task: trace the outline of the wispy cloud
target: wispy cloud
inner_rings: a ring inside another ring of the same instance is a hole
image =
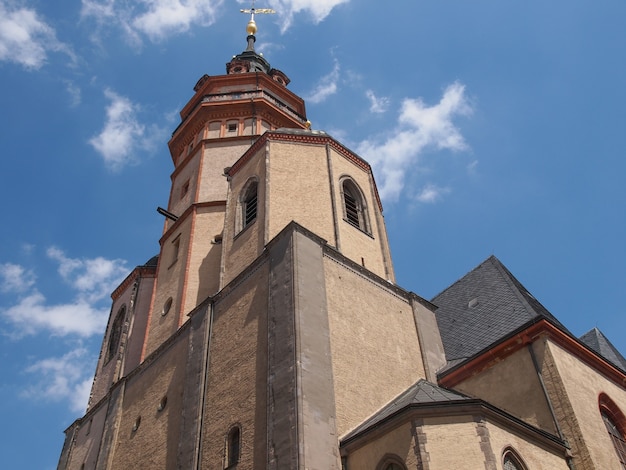
[[[87,404],[93,379],[92,370],[95,362],[95,358],[90,357],[86,349],[81,347],[73,350],[60,357],[53,357],[40,360],[27,367],[26,372],[38,377],[36,383],[22,392],[23,398],[58,402],[65,401],[69,402],[71,410],[76,413],[84,412]]]
[[[348,0],[269,0],[269,5],[277,11],[281,17],[281,29],[283,33],[292,25],[294,16],[299,13],[304,13],[310,15],[314,23],[318,23],[324,20],[331,12],[334,8],[342,4],[350,2]],[[240,4],[246,1],[240,0]]]
[[[422,188],[415,198],[418,201],[422,203],[434,203],[441,199],[443,195],[450,192],[450,188],[445,188],[439,187],[433,184],[428,184]]]
[[[82,259],[67,257],[63,251],[55,247],[52,247],[47,250],[48,257],[59,263],[58,271],[62,278],[67,282],[83,297],[88,301],[92,303],[104,298],[114,289],[128,272],[128,269],[124,260],[117,259],[111,260],[101,257]]]
[[[222,4],[222,0],[141,0],[147,9],[144,13],[139,14],[132,23],[136,29],[144,33],[152,40],[158,40],[168,35],[187,31],[192,24],[209,25],[215,22],[216,8]]]
[[[66,81],[66,90],[70,97],[70,104],[74,107],[80,105],[82,98],[81,88],[74,83],[70,81]]]
[[[69,46],[58,40],[54,29],[44,21],[34,9],[24,8],[14,8],[4,0],[0,0],[0,60],[18,63],[28,69],[38,69],[46,63],[49,52],[63,52],[75,61],[75,57]]]
[[[106,325],[109,310],[105,308],[96,308],[83,299],[78,299],[70,303],[49,305],[43,294],[35,290],[27,296],[23,298],[15,305],[0,312],[6,321],[11,323],[14,328],[10,335],[15,338],[45,332],[59,336],[76,335],[82,337],[86,337],[103,332]]]
[[[151,41],[160,41],[168,36],[186,32],[194,25],[207,26],[215,22],[216,17],[219,7],[223,4],[223,0],[141,0],[132,3],[118,0],[82,0],[81,17],[86,18],[93,18],[102,26],[117,25],[125,32],[131,43],[138,45],[141,41],[140,34],[146,35]]]
[[[0,291],[6,293],[18,293],[26,291],[34,285],[35,281],[35,276],[33,272],[22,267],[22,266],[10,263],[3,264],[0,264],[0,276],[1,282],[0,287]]]
[[[333,70],[328,74],[324,76],[320,79],[315,87],[311,92],[307,94],[306,100],[307,102],[316,104],[324,101],[338,91],[338,84],[340,77],[340,67],[339,62],[335,58]]]
[[[370,112],[375,113],[383,113],[387,111],[390,101],[388,97],[377,97],[372,90],[368,90],[364,93],[370,102]]]
[[[109,310],[106,296],[121,282],[128,271],[125,260],[110,260],[100,257],[88,259],[68,258],[59,248],[50,248],[47,253],[49,258],[58,262],[58,271],[61,277],[75,292],[74,299],[70,302],[50,304],[42,293],[37,289],[34,274],[21,266],[9,263],[0,265],[0,274],[3,280],[3,291],[14,293],[18,297],[15,303],[8,307],[0,308],[0,317],[12,327],[7,333],[15,338],[42,333],[46,333],[58,336],[69,336],[88,337],[102,332],[106,326]]]
[[[100,133],[89,140],[90,144],[104,159],[106,165],[113,170],[118,170],[125,166],[136,162],[138,151],[151,151],[154,147],[155,135],[158,131],[153,127],[148,128],[143,124],[139,122],[138,115],[141,107],[128,99],[108,89],[104,92],[106,97],[110,102],[106,109],[106,118],[104,126]]]
[[[402,103],[397,128],[387,136],[361,142],[357,147],[357,151],[372,164],[381,184],[379,188],[382,198],[392,201],[397,200],[404,187],[406,175],[417,169],[420,157],[425,149],[430,148],[460,151],[469,148],[458,128],[453,124],[453,119],[459,116],[468,116],[473,112],[465,93],[465,87],[457,81],[446,88],[440,102],[433,106],[428,106],[420,99],[405,99]]]
[[[102,28],[117,27],[123,31],[129,43],[135,46],[140,46],[144,37],[154,42],[159,42],[170,36],[187,32],[194,26],[208,26],[214,23],[222,9],[225,0],[138,0],[134,2],[123,0],[81,0],[81,18],[92,19]],[[270,6],[276,10],[281,26],[281,31],[285,32],[293,23],[295,14],[307,14],[315,24],[324,20],[336,6],[346,3],[350,0],[269,0],[266,6]],[[248,0],[237,0],[241,6],[249,8],[252,3]]]

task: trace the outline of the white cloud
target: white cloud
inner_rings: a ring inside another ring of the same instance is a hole
[[[0,287],[0,291],[7,293],[18,293],[26,291],[34,285],[35,281],[35,276],[33,272],[25,269],[22,266],[10,263],[3,264],[0,264],[0,276],[1,282]]]
[[[215,20],[216,8],[221,5],[222,0],[141,0],[148,10],[134,18],[132,23],[135,28],[148,36],[151,40],[158,40],[168,35],[187,31],[193,23],[205,26],[212,24]]]
[[[49,248],[47,256],[59,263],[58,271],[61,276],[75,291],[74,300],[64,303],[50,304],[45,297],[34,285],[34,275],[20,266],[7,263],[0,266],[0,275],[4,278],[3,288],[18,294],[24,293],[14,305],[0,309],[0,316],[14,328],[9,334],[16,338],[45,332],[59,336],[75,335],[81,337],[87,337],[104,332],[110,308],[99,305],[123,279],[128,271],[125,260],[110,260],[100,257],[89,259],[75,259],[67,257],[62,251],[56,248]]]
[[[14,306],[0,310],[2,317],[16,329],[10,335],[16,338],[36,334],[43,331],[59,336],[76,335],[82,337],[86,337],[103,332],[107,321],[109,310],[105,308],[98,309],[93,305],[82,299],[78,299],[70,303],[53,305],[47,305],[45,297],[37,290],[33,290],[29,295],[23,298]]]
[[[123,30],[132,44],[137,45],[141,43],[140,33],[146,35],[151,41],[159,41],[170,35],[186,32],[194,25],[206,26],[214,23],[218,9],[222,4],[224,0],[139,0],[133,3],[117,0],[82,0],[81,17],[86,18],[94,18],[100,25],[107,26],[115,24]]]
[[[68,283],[90,302],[95,302],[109,295],[114,288],[119,284],[128,273],[128,269],[124,260],[117,259],[111,260],[100,257],[86,259],[68,258],[63,251],[55,247],[52,247],[47,250],[48,257],[58,262],[59,264],[58,272],[62,277]]]
[[[375,113],[383,113],[387,111],[390,102],[389,98],[385,97],[377,97],[372,90],[367,90],[366,95],[370,103],[370,112]]]
[[[381,184],[379,188],[381,197],[388,200],[397,200],[403,189],[406,174],[416,169],[422,152],[429,147],[459,151],[467,149],[467,145],[459,130],[453,123],[453,117],[471,115],[472,109],[465,95],[465,86],[457,82],[447,87],[439,103],[433,106],[428,106],[420,99],[405,99],[402,104],[397,127],[386,137],[375,140],[365,140],[357,146],[357,152],[372,164]]]
[[[26,8],[11,9],[5,1],[0,0],[0,60],[18,63],[28,69],[38,69],[46,63],[48,52],[64,52],[74,60],[74,56],[69,47],[58,40],[54,29],[41,19],[35,10]]]
[[[323,102],[329,97],[336,93],[338,89],[338,84],[340,76],[340,66],[337,60],[335,58],[333,70],[328,74],[320,79],[320,80],[312,92],[310,92],[306,98],[306,101],[315,104]]]
[[[284,32],[290,27],[293,22],[293,18],[295,14],[302,12],[308,13],[316,24],[324,20],[336,6],[349,2],[349,0],[269,0],[269,5],[276,10],[282,19],[281,31]],[[239,3],[246,3],[241,1]]]
[[[150,133],[144,125],[139,122],[137,115],[140,108],[127,98],[119,95],[108,89],[104,93],[110,103],[106,109],[106,121],[102,130],[99,134],[91,138],[89,142],[104,159],[106,165],[113,170],[118,170],[128,164],[135,163],[137,158],[137,151],[142,150],[151,150],[154,146],[152,137],[153,129]]]
[[[142,35],[154,42],[161,41],[169,36],[186,32],[196,25],[209,26],[215,22],[225,0],[138,0],[131,2],[124,0],[81,0],[81,18],[93,18],[101,28],[107,28],[113,25],[122,29],[130,43],[135,46],[140,46]],[[315,24],[323,21],[335,7],[350,0],[268,0],[267,5],[275,9],[280,19],[282,32],[286,31],[292,24],[295,15],[301,13],[307,14]],[[242,7],[250,8],[251,0],[237,0]]]
[[[434,203],[441,199],[442,196],[450,192],[450,188],[442,188],[437,186],[433,184],[427,184],[425,187],[424,186],[416,197],[416,200],[423,203]]]
[[[95,360],[88,355],[87,349],[79,348],[67,353],[61,357],[43,359],[36,362],[26,369],[27,373],[34,374],[38,377],[37,384],[26,389],[22,394],[24,398],[57,402],[68,400],[73,412],[84,412],[88,402],[93,378],[90,374]]]

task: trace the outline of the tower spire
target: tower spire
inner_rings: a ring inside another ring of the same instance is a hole
[[[246,27],[248,44],[247,51],[255,52],[254,47],[254,43],[256,39],[255,35],[257,31],[257,28],[255,20],[255,14],[272,14],[276,13],[275,10],[266,8],[262,9],[255,9],[255,0],[252,0],[252,5],[250,9],[241,9],[240,12],[251,15]]]

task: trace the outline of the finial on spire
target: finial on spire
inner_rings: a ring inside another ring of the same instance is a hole
[[[257,31],[257,27],[254,18],[255,14],[272,14],[277,13],[272,9],[255,9],[255,0],[252,0],[252,5],[250,9],[241,9],[240,12],[248,14],[248,12],[251,16],[250,20],[247,25],[246,30],[249,35],[254,36]]]

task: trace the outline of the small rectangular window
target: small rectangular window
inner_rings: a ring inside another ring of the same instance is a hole
[[[237,123],[229,123],[227,128],[229,133],[236,132],[237,130]]]
[[[172,249],[171,264],[173,265],[178,260],[180,245],[180,235],[176,237],[176,238],[172,243]]]

